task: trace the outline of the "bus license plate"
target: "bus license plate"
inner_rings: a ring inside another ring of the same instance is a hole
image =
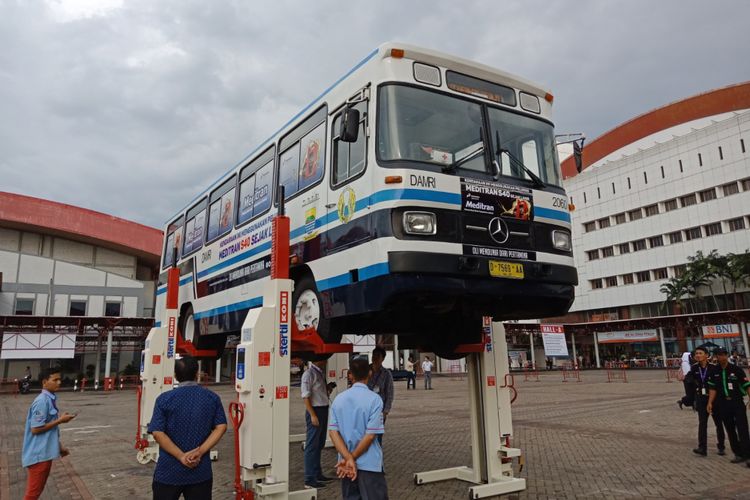
[[[522,264],[509,262],[490,260],[489,265],[490,275],[494,277],[498,277],[516,279],[524,279],[524,269]]]

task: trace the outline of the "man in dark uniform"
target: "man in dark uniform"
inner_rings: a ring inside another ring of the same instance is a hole
[[[698,413],[699,418],[698,439],[698,447],[693,450],[694,453],[703,456],[707,456],[707,427],[709,415],[707,408],[709,400],[709,387],[708,383],[713,375],[719,369],[714,365],[708,363],[708,350],[702,346],[695,349],[693,356],[697,362],[691,366],[691,373],[696,387],[695,404],[695,408]],[[716,428],[718,455],[725,455],[725,435],[721,420],[718,411],[715,409],[711,416]]]
[[[708,382],[709,389],[709,401],[707,407],[708,413],[713,413],[713,407],[715,406],[724,425],[731,448],[735,456],[731,463],[740,463],[750,458],[750,436],[748,432],[748,422],[743,397],[747,392],[750,382],[741,368],[728,362],[728,354],[726,349],[720,348],[715,351],[718,361],[717,368]]]

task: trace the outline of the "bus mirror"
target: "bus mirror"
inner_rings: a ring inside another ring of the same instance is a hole
[[[577,141],[573,141],[573,154],[577,172],[581,174],[582,168],[582,151],[583,141],[582,139],[580,146]]]
[[[349,143],[356,142],[358,138],[360,115],[360,111],[348,106],[343,111],[339,135],[341,141]]]

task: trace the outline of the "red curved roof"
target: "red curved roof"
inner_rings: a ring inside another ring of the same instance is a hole
[[[661,107],[636,117],[603,134],[584,147],[583,154],[583,168],[590,166],[615,151],[636,141],[655,133],[686,122],[723,113],[750,108],[750,81],[702,93]],[[561,163],[563,178],[569,178],[578,174],[572,156]]]
[[[157,229],[91,210],[47,200],[0,191],[0,226],[49,234],[100,246],[136,256],[154,266],[158,265],[161,253],[162,231]]]

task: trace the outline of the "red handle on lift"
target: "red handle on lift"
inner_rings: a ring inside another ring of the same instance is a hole
[[[236,495],[235,500],[254,500],[254,493],[245,489],[241,478],[240,457],[239,434],[239,429],[244,420],[244,405],[238,401],[234,401],[229,404],[229,414],[234,432],[234,444],[235,478],[234,486]]]
[[[135,444],[135,449],[140,450],[145,449],[148,445],[148,441],[142,437],[140,433],[141,425],[141,410],[142,390],[142,386],[138,385],[136,388],[137,406],[137,426]]]

